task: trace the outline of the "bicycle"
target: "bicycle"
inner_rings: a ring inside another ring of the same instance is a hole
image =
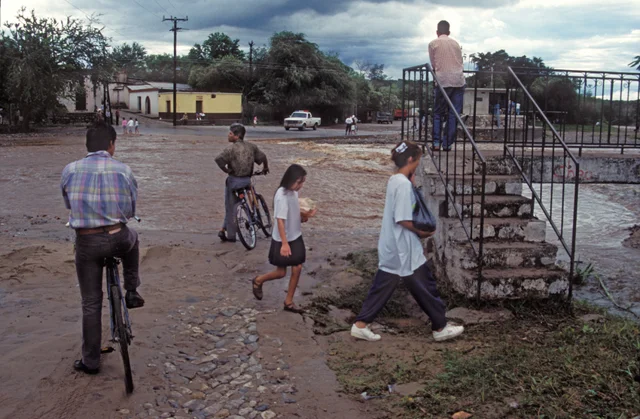
[[[263,174],[260,172],[255,172],[252,177],[251,184],[245,187],[234,190],[235,195],[237,196],[240,202],[236,205],[235,216],[240,240],[247,250],[251,250],[255,248],[257,240],[256,235],[257,228],[261,229],[267,238],[271,236],[272,227],[272,223],[268,206],[262,196],[255,191],[255,176]]]
[[[127,394],[132,394],[134,387],[128,349],[132,341],[133,337],[131,325],[120,283],[118,267],[120,260],[115,257],[107,257],[105,260],[109,306],[110,310],[110,323],[112,342],[118,343],[124,367],[125,375],[125,386]]]

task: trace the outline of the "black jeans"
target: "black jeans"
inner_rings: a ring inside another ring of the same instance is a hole
[[[378,314],[384,307],[391,297],[396,288],[402,280],[410,292],[413,297],[422,309],[430,318],[432,325],[432,330],[438,330],[446,326],[446,305],[441,299],[437,289],[435,279],[426,264],[422,264],[411,276],[403,277],[379,270],[378,270],[375,276],[371,287],[360,312],[355,320],[367,323],[372,323]]]
[[[236,240],[237,228],[235,217],[236,204],[239,202],[233,191],[251,185],[251,177],[238,177],[230,175],[226,178],[225,187],[225,217],[222,228],[226,230],[226,235],[229,240]]]
[[[120,231],[113,233],[109,232],[86,235],[76,235],[75,263],[82,300],[82,309],[83,315],[82,326],[83,332],[82,361],[89,368],[93,369],[99,367],[101,348],[101,326],[103,294],[102,283],[105,257],[115,256],[121,258],[123,267],[124,285],[125,290],[133,291],[140,285],[139,272],[139,248],[138,233],[124,225]]]

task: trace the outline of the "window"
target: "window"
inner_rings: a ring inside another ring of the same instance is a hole
[[[483,98],[481,97],[477,97],[476,100],[476,102],[483,102]]]

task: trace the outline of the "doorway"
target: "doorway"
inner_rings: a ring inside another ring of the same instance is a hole
[[[203,101],[199,100],[197,101],[196,102],[196,111],[195,109],[196,114],[200,114],[203,113]]]
[[[147,96],[145,100],[145,114],[150,114],[151,112],[151,105],[149,96]]]

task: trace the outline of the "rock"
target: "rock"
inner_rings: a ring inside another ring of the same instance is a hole
[[[255,408],[256,411],[261,412],[267,411],[269,409],[269,405],[263,404],[256,407]]]
[[[268,410],[266,411],[261,413],[261,418],[264,419],[272,419],[276,417],[276,414],[272,411]]]
[[[249,402],[249,406],[253,408],[254,407],[257,405],[257,401],[253,400],[252,400]]]
[[[225,340],[221,340],[217,342],[216,341],[215,347],[218,349],[223,348],[225,346],[226,342]]]
[[[222,405],[220,403],[216,403],[203,409],[201,412],[207,416],[211,416],[216,414],[216,413],[222,409]]]
[[[177,391],[171,391],[169,394],[169,396],[173,399],[179,399],[183,397],[183,394]]]
[[[251,412],[248,417],[250,418],[248,419],[253,419],[257,417],[260,413],[254,410],[254,411]]]
[[[472,417],[472,415],[468,413],[463,411],[458,411],[460,412],[457,412],[452,415],[452,419],[467,419],[471,417]]]
[[[456,307],[446,313],[446,318],[461,321],[463,324],[468,325],[498,322],[512,319],[513,315],[509,310],[485,311],[473,310],[462,307]]]
[[[230,414],[229,410],[225,409],[222,409],[216,413],[214,417],[217,418],[227,418]]]
[[[119,415],[120,414],[127,415],[131,412],[127,409],[122,409],[118,410]]]
[[[248,344],[244,347],[249,351],[249,355],[250,354],[256,351],[259,347],[257,344],[258,343],[250,343],[252,344]]]
[[[246,416],[253,411],[253,408],[251,407],[246,407],[248,408],[244,408],[240,410],[239,410],[238,414],[241,416]]]
[[[167,372],[175,372],[176,370],[176,366],[173,364],[169,362],[165,363],[164,365]]]
[[[254,334],[250,335],[249,335],[245,341],[247,343],[254,343],[258,341],[259,340],[259,336]]]
[[[267,389],[267,388],[263,386],[259,386],[257,389],[260,393],[264,393]]]
[[[153,404],[149,403],[145,403],[144,402],[143,407],[148,410],[149,409],[150,409],[154,408]]]
[[[241,398],[239,399],[233,400],[228,402],[226,405],[227,408],[231,410],[231,409],[235,410],[240,408],[245,402],[245,400]]]
[[[584,322],[597,322],[599,323],[604,321],[605,319],[606,318],[602,315],[598,314],[587,314],[580,317],[580,319]]]
[[[285,404],[291,404],[296,403],[298,402],[294,399],[290,397],[285,393],[282,393],[283,400]]]
[[[411,383],[392,385],[392,391],[402,396],[408,396],[416,394],[419,391],[424,389],[424,385],[420,383],[416,382]]]
[[[231,317],[235,315],[237,313],[237,309],[226,309],[219,312],[223,315],[227,317]]]
[[[184,387],[180,387],[178,390],[184,395],[191,395],[193,391],[188,388]]]
[[[205,408],[205,405],[199,400],[193,399],[184,403],[182,407],[183,407],[190,410],[190,411],[194,411],[201,410]]]
[[[199,365],[205,363],[210,362],[214,360],[218,359],[218,356],[214,354],[212,354],[199,359],[198,360],[193,362],[194,364]]]
[[[195,391],[191,396],[192,399],[196,400],[200,400],[204,399],[206,395],[202,392],[198,391]]]
[[[175,400],[171,400],[171,399],[167,401],[169,405],[175,409],[179,409],[180,407],[180,406]]]

